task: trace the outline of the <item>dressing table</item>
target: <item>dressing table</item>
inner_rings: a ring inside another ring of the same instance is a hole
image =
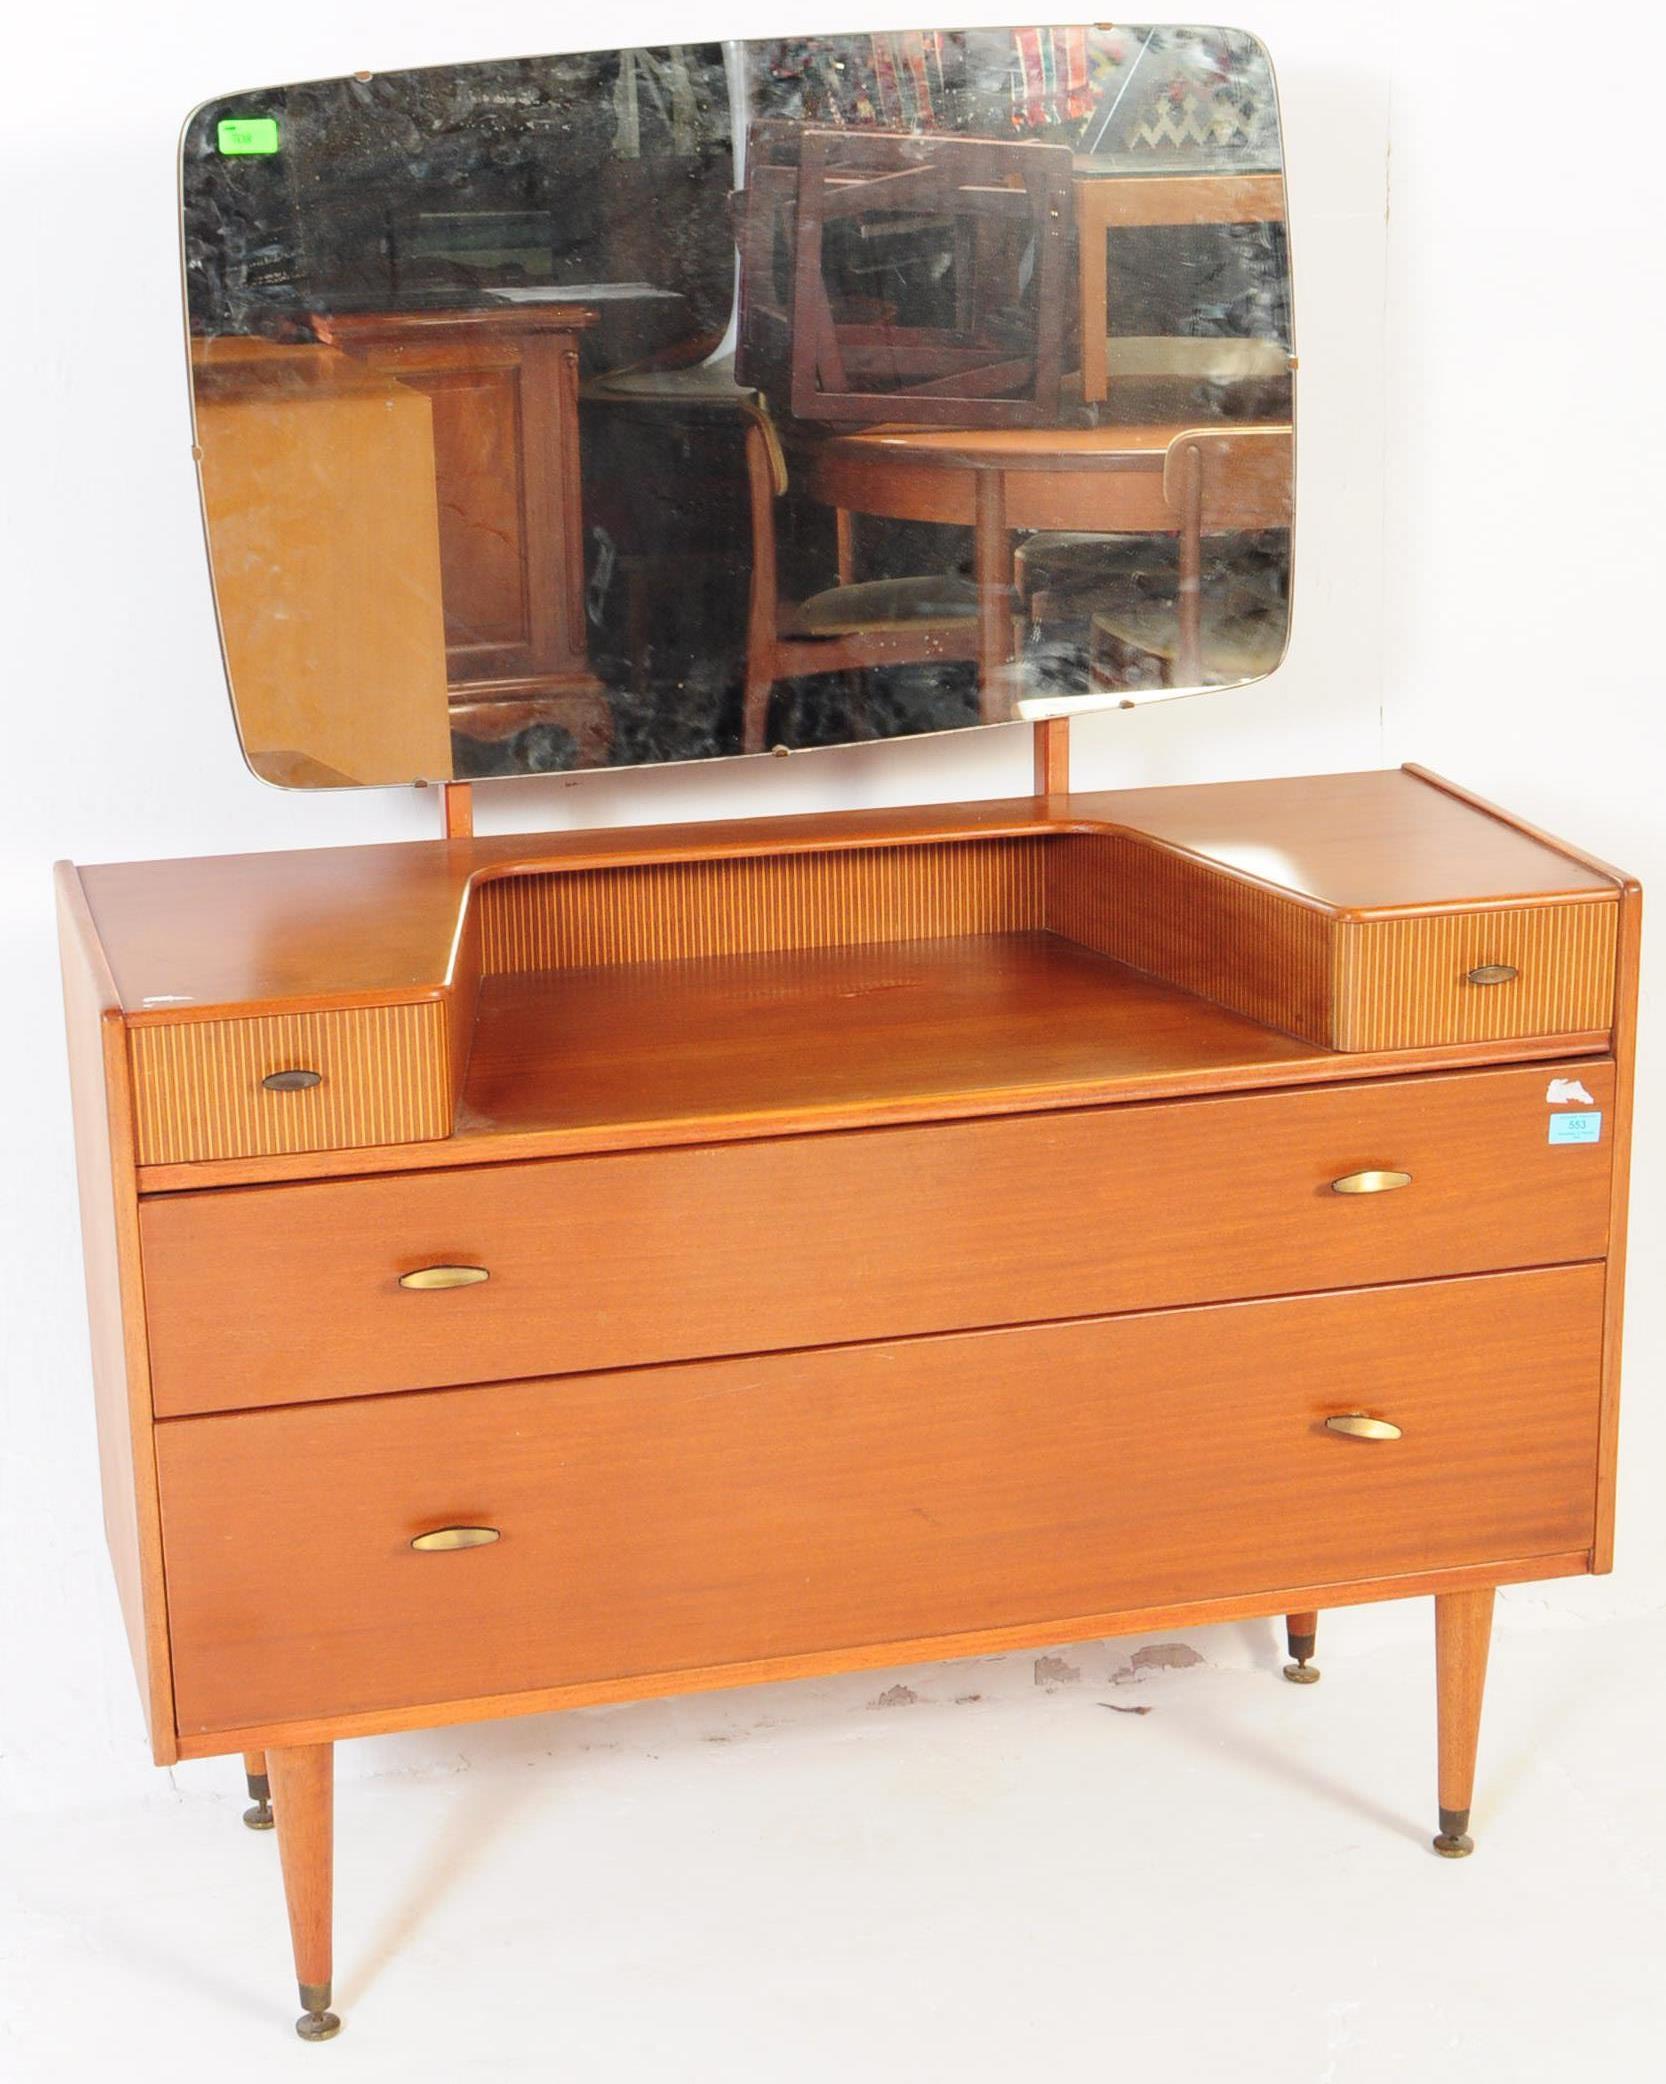
[[[1255,1616],[1286,1615],[1294,1680],[1312,1680],[1318,1613],[1373,1600],[1432,1596],[1438,1687],[1438,1852],[1465,1855],[1495,1588],[1610,1568],[1640,897],[1631,879],[1422,769],[1087,793],[1069,787],[1067,720],[1037,700],[1034,794],[1004,801],[658,827],[474,836],[470,792],[443,772],[445,831],[433,840],[57,871],[106,1529],[155,1760],[243,1756],[257,1828],[276,1822],[306,2040],[330,2038],[333,1746],[371,1734]],[[430,674],[444,689],[447,639],[434,615]],[[229,578],[208,502],[223,615]]]

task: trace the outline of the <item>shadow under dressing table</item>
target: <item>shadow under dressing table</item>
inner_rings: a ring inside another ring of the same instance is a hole
[[[446,774],[442,839],[57,871],[106,1528],[156,1761],[243,1755],[257,1828],[276,1823],[307,2040],[330,2038],[333,1746],[359,1735],[1284,1613],[1295,1680],[1309,1680],[1321,1610],[1432,1594],[1438,1686],[1437,1851],[1465,1855],[1495,1587],[1610,1568],[1640,896],[1630,879],[1420,769],[1072,794],[1064,719],[1035,722],[1035,794],[1003,801],[664,827],[474,837],[470,791]],[[327,253],[363,184],[352,153],[375,113],[523,106],[494,79],[447,99],[410,74],[213,103],[187,126],[187,253],[197,360],[316,370],[318,345],[286,309],[276,319],[230,278],[216,227],[273,204],[270,171],[227,162],[287,150],[330,204],[296,252]],[[257,640],[263,573],[284,605],[296,675],[342,597],[308,594],[325,546],[292,502],[255,536],[267,565],[236,568],[204,473],[233,690]],[[1065,78],[1086,30],[926,32],[922,45],[991,133],[1002,38],[1050,37]],[[624,53],[688,122],[737,75],[778,82],[779,55],[760,45],[723,57]],[[612,663],[595,647],[596,694],[640,733],[644,703],[687,696],[652,656]],[[1230,31],[1149,31],[1234,64],[1241,102],[1268,92],[1260,47]],[[1272,572],[1289,548],[1222,532],[1187,586]],[[978,558],[978,613],[992,629],[1009,608],[1004,528],[1037,524],[1010,506]],[[430,602],[421,688],[430,706],[456,644]],[[1069,525],[1105,527],[1107,586],[1128,581],[1130,545],[1089,501]],[[857,506],[839,461],[885,441],[832,433],[822,491]],[[590,54],[572,91],[607,96],[619,54]],[[435,371],[385,402],[402,441]],[[910,216],[932,282],[953,249]],[[920,38],[845,38],[857,66]],[[968,668],[925,670],[948,715]],[[515,228],[494,222],[457,249],[494,255]],[[444,170],[449,131],[424,145],[422,179]],[[669,504],[649,550],[680,554]],[[285,420],[313,433],[306,376]],[[589,580],[605,628],[605,556]]]

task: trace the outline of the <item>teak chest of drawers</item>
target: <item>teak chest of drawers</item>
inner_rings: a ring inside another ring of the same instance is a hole
[[[1625,1195],[1640,899],[1631,882],[1416,770],[705,827],[363,848],[59,872],[107,1529],[157,1760],[244,1752],[262,1824],[274,1792],[303,2005],[316,2023],[328,2008],[332,1743],[358,1734],[1251,1615],[1289,1615],[1295,1677],[1308,1677],[1318,1609],[1433,1593],[1440,1700],[1440,1851],[1464,1853],[1494,1587],[1610,1567]]]

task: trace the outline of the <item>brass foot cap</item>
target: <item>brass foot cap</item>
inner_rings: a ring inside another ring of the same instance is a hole
[[[328,2011],[317,2012],[309,2011],[297,2019],[295,2029],[298,2036],[307,2042],[319,2042],[331,2039],[340,2032],[342,2022],[335,2013]]]
[[[1291,1684],[1310,1685],[1318,1682],[1321,1676],[1320,1669],[1305,1662],[1286,1663],[1283,1667],[1283,1675]]]
[[[247,1829],[258,1831],[273,1830],[275,1821],[273,1812],[269,1802],[262,1801],[243,1811],[242,1820]]]
[[[1448,1859],[1460,1859],[1470,1856],[1474,1849],[1474,1841],[1467,1833],[1451,1834],[1442,1833],[1432,1839],[1433,1849],[1442,1857]]]

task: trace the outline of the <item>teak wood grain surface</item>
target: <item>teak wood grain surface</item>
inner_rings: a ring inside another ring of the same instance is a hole
[[[1028,933],[491,977],[482,986],[474,1043],[458,1109],[458,1130],[473,1135],[752,1119],[762,1126],[896,1104],[970,1102],[1007,1093],[1031,1104],[1156,1080],[1198,1080],[1239,1069],[1250,1076],[1312,1058],[1311,1047],[1049,933]],[[662,1036],[674,1024],[679,1048],[667,1053]]]
[[[530,834],[89,867],[79,871],[125,1015],[137,1023],[436,995],[448,982],[470,880],[519,872],[823,850],[831,846],[913,846],[966,837],[1123,830],[1342,914],[1374,917],[1554,900],[1612,900],[1619,879],[1556,844],[1525,832],[1402,769],[1349,775],[852,812],[679,827]]]
[[[444,843],[59,873],[106,1525],[157,1756],[264,1755],[277,1805],[307,2035],[329,2032],[331,1746],[354,1735],[1244,1617],[1433,1594],[1439,1647],[1441,1852],[1463,1855],[1494,1588],[1610,1566],[1640,906],[1635,882],[1432,776],[1406,772],[673,829],[474,841],[455,803]]]
[[[1060,798],[1058,816],[940,813],[799,821],[811,831],[751,827],[727,853],[675,830],[628,851],[588,841],[514,859],[488,841],[361,851],[334,879],[297,867],[267,957],[290,976],[288,1000],[212,1004],[191,990],[147,991],[127,1014],[145,1191],[709,1139],[1352,1077],[1604,1047],[1611,1032],[1621,878],[1430,781],[1406,774],[1333,778],[1336,793],[1352,797],[1382,893],[1405,892],[1407,859],[1434,846],[1536,881],[1513,898],[1457,899],[1427,861],[1422,906],[1340,906],[1311,889],[1343,886],[1313,820],[1314,861],[1304,868],[1256,837],[1269,785],[1218,818],[1207,848],[1165,838],[1186,805],[1140,803],[1141,828],[1102,815],[1118,799]],[[142,949],[155,931],[136,900],[191,902],[142,873],[88,872],[116,907],[105,931]],[[344,990],[321,991],[315,935],[326,916],[340,928]],[[215,865],[253,911],[275,868],[231,860]],[[374,926],[342,908],[352,866],[382,907]],[[672,1067],[640,1044],[670,1027],[687,1038]],[[379,986],[361,952],[364,936],[394,942]],[[309,1162],[329,1149],[366,1154],[333,1167]]]
[[[699,828],[367,849],[69,874],[67,911],[104,981],[102,1079],[123,1150],[134,1138],[128,1067],[108,1060],[124,1029],[208,1012],[191,993],[132,989],[192,980],[163,897],[191,912],[205,989],[279,994],[219,1010],[424,1001],[441,977],[456,1063],[471,1056],[457,1135],[405,1150],[313,1151],[150,1171],[157,1184],[319,1177],[315,1187],[151,1196],[143,1205],[152,1300],[142,1311],[133,1263],[124,1340],[145,1370],[129,1432],[102,1421],[115,1548],[158,1717],[158,1753],[173,1745],[160,1590],[145,1621],[138,1587],[160,1558],[145,1524],[152,1335],[166,1349],[155,1408],[179,1412],[736,1351],[774,1342],[869,1339],[1055,1316],[1595,1257],[1620,1238],[1635,975],[1635,885],[1432,777],[1404,773]],[[1205,875],[1318,914],[1343,905],[1358,922],[1568,903],[1621,909],[1613,1030],[1336,1057],[1046,933],[911,947],[898,941],[814,952],[788,949],[728,989],[720,962],[486,975],[474,890],[493,875],[600,875],[624,867],[986,844],[1118,846],[1124,834]],[[1409,1109],[1392,1140],[1415,1156],[1413,1189],[1352,1205],[1287,1171],[1270,1124],[1352,1121],[1356,1157],[1383,1162],[1393,1106]],[[870,1315],[853,1317],[813,1283],[758,1277],[778,1262],[778,1221],[729,1212],[719,1225],[685,1183],[716,1178],[722,1200],[814,1210],[822,1265],[841,1265]],[[1614,1125],[1594,1148],[1531,1148],[1532,1195],[1507,1192],[1559,1053],[1573,1050],[1571,1072]],[[1117,1097],[1217,1090],[1204,1104],[1060,1109],[1072,1048],[1127,1079]],[[1609,1273],[1595,1557],[1611,1542],[1620,1281]],[[463,1245],[495,1261],[489,1283],[450,1293],[412,1294],[396,1275]],[[479,1156],[521,1161],[566,1133],[614,1137],[640,1159],[482,1168]],[[927,1106],[940,1128],[771,1137],[771,1105],[794,1130],[881,1122]],[[663,1224],[658,1298],[629,1293],[643,1222]],[[1006,1118],[977,1122],[973,1082],[1003,1080]],[[874,1281],[849,1231],[870,1224],[879,1259],[908,1271]],[[1475,1079],[1382,1076],[1464,1062],[1495,1067]],[[548,1271],[557,1260],[585,1269],[585,1306]],[[990,1185],[1016,1193],[1017,1224],[1003,1231]],[[87,1133],[93,1179],[123,1158]],[[673,1022],[684,1049],[674,1077],[657,1042]],[[734,1128],[738,1108],[752,1148],[699,1140]],[[1175,1183],[1148,1229],[1150,1180]],[[1094,1223],[1118,1234],[1118,1252],[1092,1251]],[[279,1290],[308,1302],[274,1322]],[[1479,1111],[1457,1104],[1457,1088],[1492,1096]],[[550,1130],[563,1107],[590,1127]],[[1613,1032],[1619,1075],[1596,1053]],[[1202,1216],[1240,1206],[1231,1226]]]
[[[174,1712],[153,1447],[152,1405],[141,1262],[132,1105],[125,1034],[115,991],[75,868],[64,862],[55,869],[66,1035],[70,1066],[78,1188],[106,1540],[152,1748],[159,1764],[175,1759]]]
[[[182,1727],[191,1731],[771,1657],[1203,1596],[1564,1551],[1592,1539],[1602,1331],[1602,1268],[1587,1266],[1119,1318],[170,1422],[158,1436]],[[453,1524],[497,1529],[493,1545],[438,1555],[412,1551],[414,1536]],[[1326,1431],[1325,1417],[1358,1410],[1392,1419],[1402,1438],[1364,1443]]]
[[[1543,1071],[1500,1069],[1448,1077],[518,1165],[147,1199],[142,1214],[157,1412],[165,1415],[926,1332],[1601,1257],[1609,1228],[1610,1148],[1548,1144]],[[488,1280],[439,1293],[401,1288],[400,1276],[433,1263],[481,1267]],[[1409,1172],[1409,1186],[1368,1196],[1333,1192],[1334,1180],[1373,1167]],[[1599,1102],[1613,1091],[1606,1063],[1580,1073]]]

